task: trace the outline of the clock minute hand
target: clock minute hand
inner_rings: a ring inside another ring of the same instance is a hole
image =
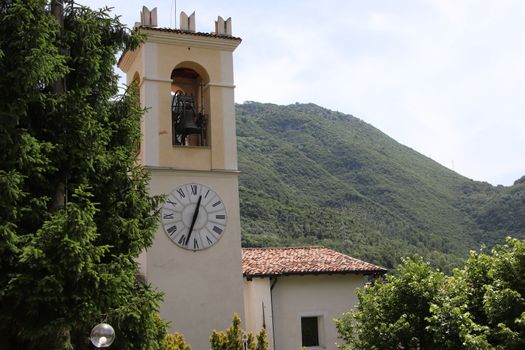
[[[202,195],[200,195],[197,203],[195,211],[193,215],[192,221],[189,229],[188,236],[185,243],[186,247],[188,245],[196,220],[197,219],[200,207],[200,204],[202,199]]]

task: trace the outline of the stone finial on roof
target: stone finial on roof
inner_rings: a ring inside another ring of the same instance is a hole
[[[193,12],[189,17],[183,10],[180,14],[180,30],[185,31],[194,32],[196,31],[195,18],[195,12]]]
[[[217,21],[215,21],[215,34],[219,35],[223,35],[232,36],[231,16],[226,21],[220,16],[219,15]]]
[[[158,23],[157,18],[157,9],[156,7],[151,10],[151,11],[145,6],[143,6],[141,13],[141,21],[135,23],[136,28],[140,26],[145,27],[157,27]]]

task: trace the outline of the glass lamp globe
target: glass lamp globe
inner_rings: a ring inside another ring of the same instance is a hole
[[[93,328],[90,335],[90,339],[92,344],[97,348],[104,348],[108,347],[112,344],[115,339],[115,332],[112,326],[106,323],[100,323]]]

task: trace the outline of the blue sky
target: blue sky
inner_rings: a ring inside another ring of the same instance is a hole
[[[525,174],[525,25],[525,0],[374,0],[335,0],[315,1],[305,0],[257,1],[177,0],[176,13],[196,11],[197,31],[212,32],[218,14],[224,18],[232,17],[233,35],[244,39],[234,54],[236,102],[253,101],[285,104],[311,102],[330,109],[353,115],[371,124],[403,144],[472,179],[497,184],[509,185]],[[174,27],[174,0],[76,0],[81,3],[94,8],[110,6],[123,22],[131,26],[138,20],[142,5],[158,8],[160,27]]]

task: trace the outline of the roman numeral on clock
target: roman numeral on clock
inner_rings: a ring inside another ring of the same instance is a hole
[[[172,226],[167,229],[167,230],[170,235],[170,236],[177,231],[177,226],[175,225]]]
[[[157,214],[161,221],[161,227],[169,239],[178,247],[188,250],[199,251],[215,245],[221,239],[223,235],[227,235],[226,228],[228,218],[226,205],[220,196],[212,189],[206,185],[201,184],[194,182],[179,185],[171,191],[166,197],[161,209]]]

